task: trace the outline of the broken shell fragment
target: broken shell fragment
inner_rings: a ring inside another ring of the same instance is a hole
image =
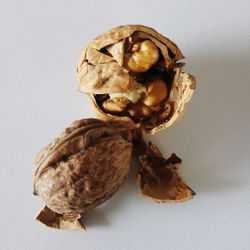
[[[73,230],[77,231],[81,231],[85,230],[84,224],[81,221],[81,214],[63,215],[59,214],[53,211],[46,206],[44,206],[39,213],[36,218],[36,220],[44,224],[49,227],[59,229]]]
[[[181,164],[181,159],[174,154],[172,154],[169,159],[165,159],[155,145],[150,142],[148,148],[145,154],[139,157],[141,165],[138,171],[137,181],[140,186],[142,194],[146,197],[151,199],[157,202],[179,202],[188,200],[192,198],[195,194],[193,190],[187,185],[184,182],[181,178],[178,173],[178,169]]]
[[[183,71],[184,63],[178,61],[184,58],[176,44],[153,29],[142,25],[123,25],[115,28],[97,37],[85,47],[81,55],[77,68],[77,78],[80,91],[88,95],[98,118],[108,121],[121,121],[132,127],[140,127],[147,132],[153,134],[170,126],[176,122],[182,115],[195,90],[196,82],[193,76]],[[121,105],[114,100],[123,97]],[[166,112],[166,105],[170,110]]]

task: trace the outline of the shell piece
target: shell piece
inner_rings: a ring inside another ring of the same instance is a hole
[[[184,57],[176,44],[153,29],[142,25],[123,25],[115,28],[95,38],[82,52],[77,68],[77,78],[80,91],[85,93],[106,94],[104,93],[126,92],[130,87],[130,85],[134,80],[123,66],[124,50],[124,45],[125,39],[130,38],[135,32],[138,38],[149,39],[153,41],[161,51],[165,59],[167,67],[174,64],[174,62],[184,58]],[[109,55],[101,51],[102,49],[106,50],[111,54]],[[172,57],[168,54],[170,50]]]
[[[123,25],[115,28],[97,37],[85,47],[81,55],[76,72],[77,79],[80,91],[85,93],[89,96],[95,112],[98,118],[107,121],[121,121],[128,126],[135,127],[141,127],[148,133],[153,134],[170,126],[176,122],[182,115],[186,106],[190,100],[195,89],[196,83],[195,78],[191,75],[182,71],[183,63],[176,63],[184,57],[176,44],[153,29],[140,25]],[[158,78],[162,73],[167,74],[166,78],[171,78],[170,82],[166,83],[169,93],[168,99],[165,104],[166,107],[169,112],[162,110],[160,112],[153,110],[152,118],[147,116],[142,119],[137,119],[137,117],[132,117],[130,113],[123,109],[119,113],[109,112],[103,108],[96,98],[96,95],[110,94],[110,96],[130,96],[136,91],[135,86],[149,80],[153,71],[159,73]],[[159,61],[155,64],[152,72],[147,72],[136,75],[128,69],[126,65],[127,47],[137,41],[144,41],[146,40],[153,42],[157,47],[161,55]]]
[[[84,119],[75,122],[62,133],[60,137],[55,140],[41,151],[38,155],[35,162],[34,193],[42,197],[48,208],[57,214],[64,215],[65,222],[65,215],[75,216],[82,213],[91,208],[95,207],[109,199],[117,191],[124,181],[128,173],[132,152],[132,143],[124,138],[118,130],[112,125],[102,121],[94,119]]]
[[[172,125],[176,122],[180,120],[187,106],[191,99],[193,94],[196,87],[196,82],[195,77],[190,74],[183,72],[182,73],[180,68],[176,68],[175,71],[175,76],[172,85],[169,97],[167,101],[166,106],[167,110],[170,106],[170,110],[168,114],[164,120],[157,126],[149,124],[143,124],[142,126],[145,131],[151,134],[154,134]]]
[[[80,214],[70,215],[64,215],[58,214],[54,212],[46,206],[44,206],[35,219],[40,222],[49,227],[55,228],[58,229],[75,230],[76,231],[83,231],[85,230],[85,226],[84,225],[81,221],[81,216]]]
[[[149,198],[157,202],[179,202],[188,200],[192,198],[195,194],[193,190],[188,186],[184,182],[178,174],[178,169],[181,163],[181,159],[174,154],[172,154],[169,159],[165,159],[155,145],[150,142],[146,153],[139,158],[140,160],[141,166],[138,171],[137,181],[140,186],[142,193],[145,197]]]

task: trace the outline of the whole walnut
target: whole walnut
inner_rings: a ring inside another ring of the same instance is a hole
[[[170,126],[180,118],[195,89],[196,83],[194,76],[183,71],[184,62],[180,62],[184,57],[176,44],[153,29],[142,25],[125,25],[114,28],[107,32],[97,37],[84,48],[77,66],[77,79],[80,91],[88,95],[99,119],[110,121],[120,121],[132,127],[142,127],[144,131],[153,134]]]
[[[86,212],[89,209],[95,207],[109,199],[119,188],[123,183],[128,173],[132,152],[132,142],[122,136],[121,132],[109,123],[95,119],[83,119],[74,122],[71,126],[65,129],[59,138],[56,139],[39,153],[35,161],[34,186],[34,194],[41,196],[47,206],[39,215],[37,219],[50,226],[60,228],[65,228],[72,227],[72,221],[75,223],[76,218],[79,227],[79,214]],[[59,223],[54,217],[60,217]]]

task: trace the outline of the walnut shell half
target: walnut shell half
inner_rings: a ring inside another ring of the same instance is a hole
[[[92,119],[84,119],[76,121],[69,127],[65,129],[61,135],[39,153],[35,161],[34,190],[34,194],[41,196],[48,208],[57,214],[66,215],[67,219],[75,217],[74,215],[86,212],[88,209],[93,208],[106,201],[117,191],[124,181],[128,173],[132,151],[132,143],[122,137],[119,131],[112,125],[103,121]]]
[[[196,194],[182,179],[178,174],[178,170],[182,161],[180,158],[173,154],[167,159],[165,159],[156,146],[150,142],[145,154],[139,157],[141,165],[138,171],[137,181],[140,186],[142,194],[146,197],[160,203],[163,202],[180,202],[188,200],[192,198]]]
[[[85,47],[82,53],[78,64],[76,73],[80,91],[85,93],[89,96],[94,109],[98,118],[108,121],[120,121],[132,127],[142,127],[144,131],[153,134],[170,126],[180,118],[195,89],[196,83],[195,78],[190,74],[183,72],[184,63],[177,62],[184,58],[176,44],[153,29],[142,25],[123,25],[115,28],[97,37]],[[157,90],[153,92],[156,96],[151,96],[158,104],[155,106],[146,106],[149,104],[145,100],[145,94],[147,100],[147,94],[146,86],[151,82],[157,80],[163,81],[166,85],[165,90],[165,94],[159,98],[159,103],[157,100]],[[131,112],[130,110],[136,110],[136,112]]]

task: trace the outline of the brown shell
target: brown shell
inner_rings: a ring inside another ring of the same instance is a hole
[[[55,140],[41,151],[38,155],[35,162],[34,193],[42,197],[48,208],[59,214],[79,214],[102,203],[111,197],[117,191],[124,181],[127,175],[131,158],[132,150],[132,143],[123,138],[118,130],[108,123],[94,119],[84,119],[75,122],[62,133],[60,137]]]
[[[67,214],[62,215],[55,212],[50,209],[46,206],[44,206],[41,210],[36,217],[36,220],[49,227],[55,228],[58,229],[63,229],[80,231],[84,231],[85,227],[81,219],[81,215],[79,214],[71,214],[67,215]]]
[[[140,186],[142,194],[146,197],[151,199],[157,202],[179,202],[188,200],[192,198],[195,194],[193,190],[182,180],[178,173],[178,169],[181,163],[181,159],[174,154],[172,154],[169,159],[165,159],[155,145],[154,146],[151,142],[148,147],[147,152],[139,158],[140,160],[141,166],[138,171],[137,181]]]
[[[181,117],[185,107],[190,100],[194,91],[196,85],[195,78],[191,75],[182,71],[183,64],[176,64],[177,61],[183,59],[184,57],[176,44],[153,29],[142,25],[123,25],[115,28],[95,38],[83,51],[78,64],[76,73],[80,91],[88,94],[94,109],[98,118],[107,121],[120,121],[132,127],[141,127],[147,132],[153,134],[170,126]],[[96,94],[106,94],[118,92],[126,92],[130,90],[133,82],[135,81],[123,64],[125,40],[136,34],[137,37],[153,41],[160,50],[164,58],[166,70],[171,69],[175,71],[175,76],[171,86],[170,95],[166,108],[171,110],[166,119],[153,125],[145,124],[142,122],[136,123],[128,116],[121,116],[105,113],[98,105],[94,96]],[[103,50],[107,52],[106,54]]]
[[[97,37],[83,50],[78,64],[76,73],[80,91],[86,93],[103,94],[107,93],[122,92],[128,91],[130,87],[130,83],[134,81],[134,80],[123,66],[124,49],[123,48],[125,39],[129,37],[137,31],[138,36],[152,40],[160,49],[164,57],[167,68],[173,65],[174,62],[184,58],[184,57],[176,44],[153,29],[142,25],[125,25],[123,26],[119,26]],[[111,56],[101,52],[102,48],[108,48]],[[173,55],[173,59],[169,56],[169,49]]]
[[[98,118],[105,121],[113,121],[120,122],[128,126],[133,127],[142,127],[144,131],[150,134],[154,134],[172,125],[179,120],[182,116],[187,106],[191,99],[195,89],[196,85],[195,77],[190,74],[184,72],[180,72],[180,68],[176,68],[176,72],[175,76],[169,96],[167,103],[171,109],[170,113],[168,116],[167,120],[164,121],[156,126],[153,126],[141,123],[135,123],[130,117],[126,116],[117,116],[110,114],[106,113],[101,109],[97,103],[93,94],[87,94],[90,100],[93,108],[97,117]]]

